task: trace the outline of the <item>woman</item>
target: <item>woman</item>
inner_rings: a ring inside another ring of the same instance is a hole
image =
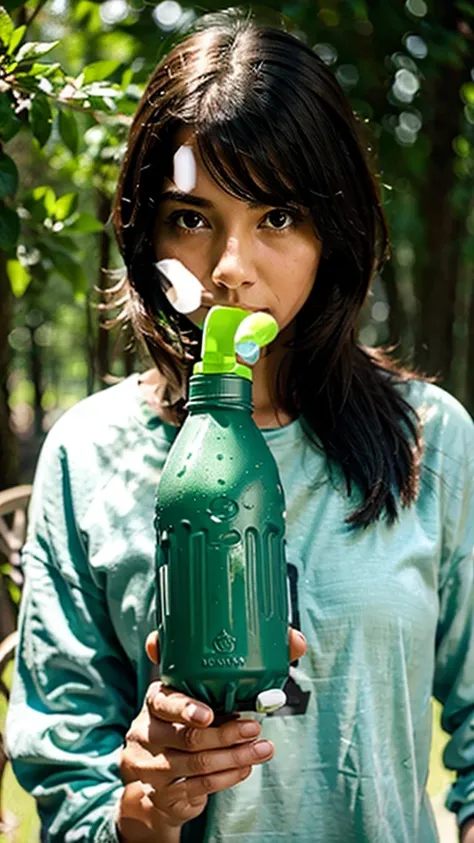
[[[115,200],[114,226],[127,270],[128,312],[156,367],[78,404],[61,419],[49,436],[38,467],[25,560],[26,583],[21,616],[21,638],[8,726],[9,747],[18,780],[35,795],[47,839],[171,843],[181,840],[314,843],[432,843],[438,838],[425,789],[430,746],[432,693],[444,704],[443,727],[452,733],[444,761],[459,774],[447,801],[458,814],[463,843],[474,841],[474,757],[471,738],[474,684],[472,548],[474,544],[473,424],[462,406],[441,389],[391,365],[385,357],[356,344],[356,322],[374,274],[386,255],[388,235],[375,184],[365,160],[351,109],[331,73],[302,41],[234,11],[208,18],[161,62],[149,81],[133,123]],[[254,417],[278,463],[287,502],[287,549],[292,627],[300,627],[308,643],[292,629],[289,706],[272,716],[213,724],[211,710],[150,680],[149,658],[156,663],[153,496],[169,448],[185,415],[186,382],[199,351],[201,317],[212,303],[270,310],[281,333],[254,369]],[[203,307],[189,318],[174,311],[154,263],[164,258],[177,258],[204,285]]]

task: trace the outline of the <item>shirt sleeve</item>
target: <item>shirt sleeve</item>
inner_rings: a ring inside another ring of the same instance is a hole
[[[87,536],[79,530],[75,514],[75,495],[71,480],[67,450],[59,445],[54,431],[49,436],[41,456],[35,480],[28,537],[23,556],[25,580],[20,611],[19,638],[12,691],[7,720],[7,749],[18,782],[36,798],[44,838],[50,843],[70,843],[81,840],[97,843],[117,843],[114,814],[122,788],[118,767],[118,758],[125,734],[136,713],[136,679],[132,668],[116,637],[109,615],[104,590],[91,573],[87,558]],[[76,489],[81,487],[79,472],[76,477]]]
[[[474,539],[474,426],[467,413],[445,453],[445,463],[448,469],[447,476],[441,478],[441,499],[443,514],[443,542],[439,586],[439,618],[436,642],[436,661],[433,694],[443,705],[441,724],[450,737],[442,757],[446,768],[456,771],[457,777],[447,796],[446,806],[456,813],[459,826],[474,813]]]

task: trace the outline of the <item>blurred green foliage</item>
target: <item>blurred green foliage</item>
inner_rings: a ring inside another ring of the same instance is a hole
[[[99,330],[95,288],[108,287],[107,269],[121,266],[110,225],[110,206],[130,120],[150,72],[176,39],[201,13],[225,8],[227,3],[209,1],[198,6],[187,0],[164,0],[155,5],[144,0],[27,0],[7,0],[0,16],[0,338],[0,395],[9,400],[0,411],[0,457],[6,455],[2,487],[31,477],[40,440],[55,418],[70,404],[108,382],[107,374],[119,377],[131,370],[135,360],[122,341]],[[442,382],[474,412],[474,59],[474,4],[466,1],[385,0],[384,4],[358,0],[271,0],[265,5],[250,6],[263,20],[280,22],[305,41],[330,65],[352,103],[373,168],[379,179],[393,240],[393,258],[375,283],[362,320],[361,341],[367,344],[397,343],[397,356],[443,378]],[[16,461],[10,427],[20,443],[20,462]]]

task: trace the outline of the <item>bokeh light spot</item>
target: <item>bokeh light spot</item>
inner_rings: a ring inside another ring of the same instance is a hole
[[[379,301],[373,304],[371,311],[372,317],[376,322],[382,323],[387,321],[389,314],[389,308],[388,304],[382,301]]]
[[[359,79],[359,73],[357,67],[353,65],[346,64],[339,67],[336,72],[336,76],[338,80],[342,87],[347,88],[352,88],[358,83]]]
[[[407,49],[415,58],[419,59],[423,59],[427,56],[428,52],[428,48],[424,40],[420,36],[411,34],[407,36],[405,40],[405,45]]]
[[[174,29],[180,20],[182,13],[182,9],[179,3],[174,0],[164,0],[156,6],[152,14],[154,20],[161,29],[165,31],[170,31]]]
[[[100,5],[100,15],[102,22],[108,25],[113,25],[126,19],[129,13],[129,8],[126,0],[105,0],[105,2]]]
[[[329,66],[333,64],[337,61],[338,57],[338,53],[335,47],[328,43],[319,43],[313,46],[313,50],[325,64]]]
[[[407,129],[411,132],[415,133],[419,132],[422,126],[422,120],[421,116],[419,112],[413,112],[403,111],[399,117],[399,124]]]
[[[428,8],[427,4],[422,0],[406,0],[405,7],[409,13],[410,13],[414,16],[421,18],[427,14]]]
[[[340,17],[335,9],[327,8],[323,8],[318,12],[318,16],[325,25],[329,27],[337,27],[340,22]]]
[[[392,89],[394,96],[400,101],[406,103],[411,103],[414,97],[420,88],[420,84],[419,80],[412,71],[411,71],[404,68],[397,71],[395,75],[395,80]]]

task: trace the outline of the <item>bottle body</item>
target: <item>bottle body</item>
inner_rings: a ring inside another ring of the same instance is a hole
[[[257,694],[271,688],[283,688],[289,671],[288,614],[284,536],[284,497],[275,461],[252,417],[250,397],[247,406],[217,401],[190,402],[190,412],[169,454],[158,489],[156,517],[157,540],[158,616],[162,681],[209,704],[216,712],[254,709]],[[234,375],[197,376],[190,380],[217,378],[243,381]],[[236,385],[248,393],[252,385],[245,383]]]

